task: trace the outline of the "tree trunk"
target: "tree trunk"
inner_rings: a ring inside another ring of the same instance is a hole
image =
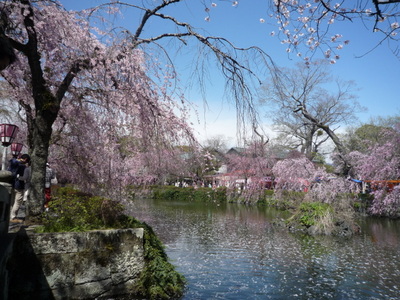
[[[350,163],[348,161],[345,156],[347,154],[347,150],[343,144],[341,142],[339,138],[328,126],[321,125],[318,127],[325,131],[332,140],[335,145],[337,150],[339,154],[339,156],[342,161],[344,165],[343,170],[343,175],[347,176],[349,174],[351,167]]]
[[[305,142],[304,147],[304,152],[307,158],[311,160],[312,160],[313,156],[312,146],[314,133],[314,130],[309,130],[306,134]]]
[[[52,131],[52,126],[54,119],[50,114],[42,111],[37,113],[34,123],[32,144],[30,146],[31,150],[32,166],[31,191],[31,197],[28,206],[28,216],[33,217],[40,215],[43,211],[44,197],[44,189],[46,166],[48,156],[48,152]]]
[[[44,188],[46,164],[48,156],[48,152],[52,131],[52,126],[56,119],[60,108],[62,96],[53,95],[49,89],[42,71],[40,50],[33,19],[33,11],[31,4],[28,0],[20,0],[21,4],[25,4],[23,23],[26,29],[28,36],[28,40],[26,44],[22,44],[17,41],[10,39],[11,45],[27,57],[31,76],[32,95],[34,102],[34,108],[28,105],[23,106],[27,114],[28,132],[28,143],[30,148],[32,177],[31,178],[31,192],[27,212],[27,217],[35,217],[40,215],[43,210],[44,198]]]
[[[308,113],[306,109],[303,108],[302,111],[303,116],[314,124],[319,128],[325,131],[331,139],[335,145],[337,150],[339,153],[340,158],[344,164],[344,166],[343,171],[344,175],[348,175],[349,172],[351,167],[345,156],[347,154],[347,150],[343,144],[341,142],[338,136],[331,130],[329,126],[322,124]]]

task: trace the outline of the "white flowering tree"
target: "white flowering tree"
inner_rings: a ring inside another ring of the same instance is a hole
[[[299,56],[308,64],[318,52],[333,65],[340,59],[340,53],[351,41],[346,35],[345,31],[337,25],[343,22],[360,30],[368,30],[381,37],[376,44],[371,44],[370,49],[362,49],[365,54],[379,46],[386,40],[395,55],[399,56],[398,45],[399,39],[398,35],[400,28],[398,20],[400,9],[398,0],[344,0],[340,1],[326,0],[264,0],[269,4],[269,8],[259,20],[262,23],[270,24],[277,29],[271,30],[270,35],[278,38],[282,44],[286,45],[286,52]],[[214,1],[205,1],[206,13],[211,15],[218,2],[230,2],[232,6],[240,6],[243,0],[226,0]],[[205,19],[209,21],[211,16],[207,15]]]
[[[336,24],[342,22],[346,22],[346,26],[360,26],[360,30],[367,28],[372,32],[381,36],[380,42],[370,48],[365,50],[365,54],[386,40],[392,49],[395,55],[399,56],[398,45],[399,38],[398,34],[400,30],[398,20],[400,13],[399,0],[361,0],[357,1],[349,0],[338,1],[324,0],[272,0],[271,18],[276,20],[279,25],[278,29],[270,34],[277,36],[287,47],[286,52],[292,52],[301,57],[308,63],[317,50],[321,51],[324,57],[334,64],[340,57],[340,52],[345,46],[351,42],[344,32],[337,29]]]

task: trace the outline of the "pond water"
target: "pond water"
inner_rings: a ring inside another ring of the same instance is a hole
[[[224,204],[162,201],[150,200],[135,200],[131,207],[136,218],[150,225],[164,244],[170,260],[187,279],[187,289],[182,299],[348,299],[400,299],[400,221],[364,218],[360,222],[362,234],[348,239],[331,237],[313,237],[288,233],[286,229],[273,225],[274,218],[283,217],[282,213],[271,209],[232,204]]]

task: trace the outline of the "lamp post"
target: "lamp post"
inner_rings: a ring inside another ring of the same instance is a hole
[[[19,143],[12,143],[11,146],[11,151],[13,156],[19,156],[20,152],[21,153],[23,146],[23,144]]]
[[[7,147],[11,145],[19,130],[18,126],[11,124],[0,124],[0,143],[1,141],[3,148],[4,146],[3,153],[2,166],[2,170],[5,170],[6,162],[7,151]]]

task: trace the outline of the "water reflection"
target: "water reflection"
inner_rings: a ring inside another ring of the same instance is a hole
[[[188,288],[183,299],[380,299],[399,299],[400,291],[400,244],[399,240],[400,222],[378,219],[362,220],[363,234],[349,239],[342,239],[330,237],[311,237],[288,234],[286,230],[272,225],[273,219],[279,216],[279,212],[265,208],[249,207],[242,205],[221,205],[198,203],[172,202],[146,200],[135,202],[132,208],[134,216],[152,226],[166,246],[167,253],[179,271],[184,274],[188,282]]]

